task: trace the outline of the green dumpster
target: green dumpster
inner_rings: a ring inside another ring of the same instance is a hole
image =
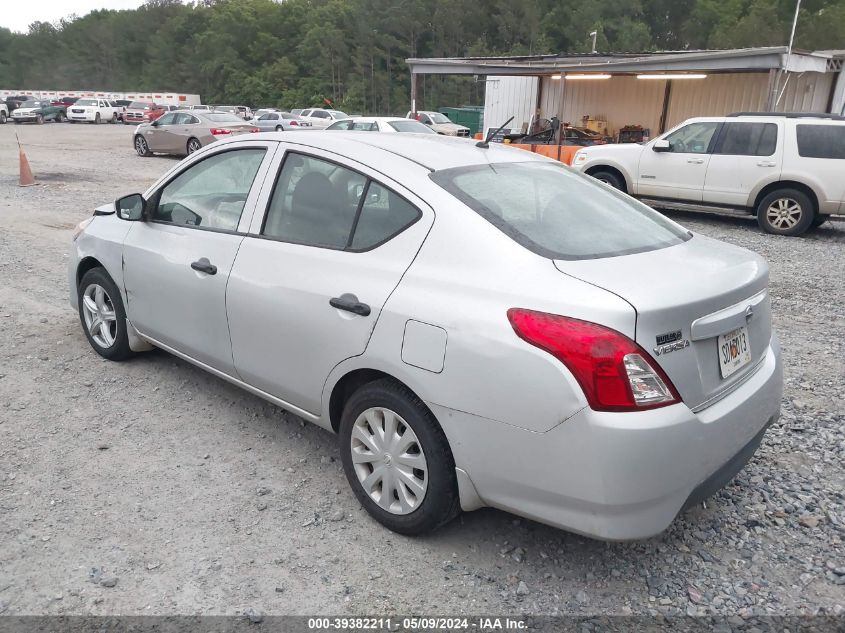
[[[471,136],[482,131],[483,125],[483,106],[465,106],[458,107],[441,107],[438,111],[448,117],[454,123],[465,126],[469,128]]]

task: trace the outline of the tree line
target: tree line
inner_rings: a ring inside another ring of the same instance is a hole
[[[409,105],[410,79],[405,58],[507,55],[590,52],[590,31],[597,31],[597,51],[630,52],[785,45],[788,41],[796,0],[204,0],[187,4],[176,0],[150,0],[136,10],[98,10],[82,17],[70,16],[56,23],[34,22],[24,34],[0,28],[0,88],[176,91],[201,94],[205,103],[233,103],[257,106],[306,107],[330,101],[341,110],[377,114],[404,113]],[[845,48],[845,2],[841,0],[803,0],[794,46],[810,50]],[[467,76],[426,76],[419,80],[419,109],[483,102],[484,79]]]

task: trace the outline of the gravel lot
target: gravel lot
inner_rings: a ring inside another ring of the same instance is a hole
[[[516,614],[842,614],[845,609],[845,470],[845,344],[845,222],[829,223],[803,239],[763,235],[751,219],[672,214],[691,229],[758,251],[771,262],[774,323],[783,344],[786,385],[782,416],[749,466],[717,497],[677,519],[665,534],[647,541],[615,545],[593,541],[490,509],[467,514],[428,538],[407,538],[389,533],[365,515],[349,491],[338,460],[334,436],[160,351],[118,365],[101,360],[90,348],[66,299],[65,264],[71,228],[101,203],[147,187],[174,159],[136,157],[131,148],[131,127],[51,124],[40,126],[0,126],[0,524],[0,614],[240,614],[250,609],[267,614],[511,613]],[[15,131],[20,135],[40,186],[18,189]]]

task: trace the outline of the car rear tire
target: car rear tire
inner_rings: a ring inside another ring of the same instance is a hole
[[[152,155],[152,153],[145,139],[139,134],[135,136],[134,142],[134,146],[137,154],[142,157],[148,157]]]
[[[356,497],[369,514],[387,528],[401,534],[414,535],[432,531],[448,522],[460,513],[460,508],[454,460],[445,435],[434,416],[421,400],[404,386],[391,379],[382,379],[367,384],[355,391],[344,406],[339,432],[341,459],[346,476]]]
[[[766,232],[779,235],[790,236],[796,236],[804,233],[811,227],[815,216],[814,205],[808,196],[800,190],[786,188],[773,191],[764,197],[758,205],[757,210],[758,225]]]
[[[192,137],[188,140],[186,148],[187,150],[187,154],[189,155],[197,151],[202,148],[201,142],[197,139]]]
[[[54,119],[54,122],[58,123],[62,123],[64,119],[64,117],[62,113],[60,112],[58,113],[57,113]]]
[[[7,121],[7,116],[5,112],[0,112],[0,124],[5,124]]]
[[[109,122],[112,124],[116,124],[118,121],[118,117],[117,113],[113,113],[113,115]]]
[[[611,186],[616,189],[621,191],[625,191],[625,183],[618,175],[610,171],[597,171],[590,174],[593,178]]]
[[[125,311],[118,288],[105,270],[99,267],[92,269],[85,273],[78,286],[79,315],[83,330],[93,349],[104,358],[114,361],[124,360],[133,354],[129,346]]]
[[[275,127],[275,131],[277,132],[281,132],[285,129],[282,126],[278,125]]]

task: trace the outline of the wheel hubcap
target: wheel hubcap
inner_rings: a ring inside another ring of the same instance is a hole
[[[199,143],[196,141],[191,141],[189,144],[189,153],[192,153],[196,151],[200,148]]]
[[[82,297],[82,308],[85,324],[89,334],[94,342],[101,347],[108,348],[114,344],[116,336],[117,320],[114,306],[108,294],[103,287],[97,284],[91,284],[85,290]]]
[[[769,224],[778,229],[790,229],[797,225],[801,218],[802,214],[802,210],[800,204],[792,198],[780,198],[771,203],[766,212],[766,217]]]
[[[137,153],[141,154],[145,153],[146,149],[146,145],[144,140],[142,138],[138,138],[135,144]]]
[[[393,514],[402,515],[412,513],[424,500],[428,483],[426,458],[416,434],[403,418],[391,410],[380,407],[374,407],[362,412],[354,423],[351,436],[351,452],[354,469],[358,479],[366,494],[383,509]]]

